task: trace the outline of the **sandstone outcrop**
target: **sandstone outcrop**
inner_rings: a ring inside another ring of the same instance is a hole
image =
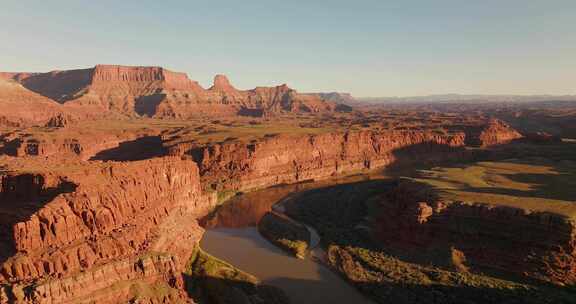
[[[502,121],[497,119],[490,119],[487,124],[466,128],[467,142],[468,145],[482,147],[487,147],[510,142],[522,137],[522,135],[512,128],[509,125]]]
[[[73,116],[59,113],[48,120],[45,125],[46,127],[55,128],[64,128],[69,126],[73,124],[76,120]]]
[[[235,89],[224,75],[216,75],[213,87],[206,90],[195,81],[190,80],[186,74],[174,72],[160,67],[135,67],[108,65],[98,65],[93,68],[43,73],[3,73],[0,78],[18,81],[26,88],[57,102],[91,109],[91,111],[107,111],[129,115],[141,115],[162,118],[183,118],[200,117],[208,115],[217,116],[258,113],[259,115],[283,112],[315,112],[336,110],[335,103],[326,101],[314,94],[300,94],[284,85],[268,88],[261,88],[245,91]]]
[[[354,131],[301,136],[273,136],[251,143],[233,142],[197,147],[192,144],[182,144],[169,148],[169,153],[175,155],[189,154],[198,163],[204,184],[214,189],[222,187],[226,190],[237,190],[241,191],[259,188],[285,183],[293,183],[307,180],[328,178],[337,174],[355,172],[360,170],[381,168],[397,162],[418,160],[431,162],[463,154],[465,136],[462,132],[449,135],[441,135],[430,132],[412,131]]]
[[[439,198],[433,189],[426,185],[409,180],[402,180],[394,190],[381,197],[381,214],[377,221],[379,237],[389,244],[402,244],[417,248],[430,247],[446,247],[458,250],[469,266],[485,269],[494,269],[506,273],[513,273],[561,284],[576,284],[576,222],[571,218],[558,214],[542,212],[533,212],[523,209],[497,205],[445,201]]]
[[[181,274],[190,253],[201,236],[202,230],[196,223],[196,219],[213,208],[215,197],[202,194],[197,168],[194,162],[168,157],[138,162],[95,164],[76,167],[79,163],[71,163],[58,174],[27,174],[5,173],[2,177],[1,202],[3,254],[0,269],[0,281],[11,285],[3,285],[1,294],[9,298],[24,296],[23,301],[38,303],[63,303],[85,301],[105,290],[122,283],[126,286],[106,292],[112,304],[119,300],[114,294],[127,296],[131,281],[140,280],[150,283],[159,280],[175,288],[181,288],[182,281]],[[15,294],[15,288],[23,287],[27,292],[23,295]]]
[[[516,131],[498,120],[463,126],[456,126],[449,132],[436,132],[432,130],[370,130],[320,133],[315,135],[270,135],[247,143],[240,141],[228,141],[204,145],[193,142],[184,142],[168,147],[168,153],[172,155],[189,155],[198,163],[204,185],[217,190],[234,190],[241,191],[266,187],[278,184],[325,178],[339,174],[382,168],[392,165],[400,165],[412,162],[433,163],[445,160],[462,159],[472,156],[473,152],[466,151],[465,146],[475,146],[478,141],[484,146],[504,144],[520,136]]]
[[[66,93],[63,93],[65,89],[60,88],[70,85],[74,85],[74,81],[70,81],[70,77],[66,77],[62,80],[55,76],[59,83],[46,85],[46,89],[34,87],[33,89],[30,88],[27,81],[36,77],[48,78],[42,74],[12,73],[4,73],[4,76],[0,75],[0,126],[17,127],[43,126],[47,125],[52,126],[79,120],[94,119],[106,116],[111,116],[94,110],[94,106],[80,106],[72,104],[61,105],[59,101],[66,98]],[[55,75],[60,75],[60,73],[55,73]]]

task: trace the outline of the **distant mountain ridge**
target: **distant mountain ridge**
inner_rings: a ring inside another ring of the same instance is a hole
[[[472,94],[440,94],[417,96],[396,97],[392,96],[378,97],[354,97],[352,94],[343,92],[321,92],[316,94],[321,98],[335,103],[353,106],[359,106],[363,104],[368,104],[373,105],[389,103],[488,103],[492,102],[496,103],[500,102],[505,103],[523,103],[553,101],[576,101],[576,95],[494,95]]]
[[[359,101],[349,93],[341,92],[326,92],[324,93],[315,93],[318,95],[322,98],[326,100],[342,104],[351,105],[358,103]]]
[[[332,112],[340,109],[335,102],[326,100],[315,94],[301,94],[284,84],[273,87],[259,87],[249,90],[239,90],[233,87],[225,75],[217,75],[212,86],[207,90],[191,79],[184,73],[174,72],[161,67],[143,66],[97,65],[92,68],[72,70],[56,71],[45,73],[0,73],[0,81],[17,83],[21,86],[18,94],[22,96],[33,96],[36,101],[44,97],[43,102],[52,102],[55,108],[61,107],[63,111],[73,105],[97,113],[111,113],[132,116],[146,116],[160,118],[171,118],[186,119],[194,117],[236,115],[264,116],[287,112]],[[41,106],[34,111],[40,111],[47,106]],[[0,107],[4,100],[0,99]]]
[[[530,102],[553,101],[576,101],[576,95],[493,95],[471,94],[437,94],[435,95],[418,96],[398,97],[368,97],[356,98],[359,102],[372,104],[383,103],[416,103],[439,102],[467,102],[471,103],[478,102]]]

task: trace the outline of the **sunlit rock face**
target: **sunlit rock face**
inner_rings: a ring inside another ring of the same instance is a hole
[[[51,278],[45,283],[35,283],[21,300],[36,303],[59,303],[88,298],[121,282],[140,280],[147,282],[162,281],[176,289],[182,287],[181,275],[190,253],[200,238],[203,230],[197,224],[196,219],[211,210],[215,202],[214,197],[202,195],[198,169],[194,162],[169,157],[128,163],[86,164],[80,169],[51,174],[7,174],[2,176],[2,244],[3,252],[0,279],[3,283],[11,283],[1,291],[9,297],[15,297],[14,288],[27,285],[36,280]],[[129,292],[120,288],[109,295],[111,304],[119,300],[113,296],[116,292],[118,297],[129,296]]]
[[[336,110],[336,104],[325,100],[315,94],[300,94],[285,85],[273,87],[260,87],[250,90],[238,90],[232,86],[225,75],[217,75],[214,80],[214,85],[208,89],[202,88],[196,81],[190,80],[186,74],[172,71],[159,67],[136,67],[112,65],[98,65],[93,68],[77,70],[57,71],[46,73],[1,73],[0,80],[18,82],[29,90],[54,102],[67,105],[66,110],[81,108],[109,112],[109,114],[137,115],[161,118],[178,118],[182,119],[207,116],[234,116],[259,110],[259,115],[271,115],[282,112],[332,112]]]

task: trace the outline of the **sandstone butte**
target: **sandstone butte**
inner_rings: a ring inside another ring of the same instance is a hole
[[[93,68],[42,73],[0,73],[0,84],[2,91],[0,110],[0,121],[5,125],[24,125],[43,121],[47,123],[50,118],[57,114],[66,115],[79,118],[116,115],[127,116],[148,116],[158,118],[175,118],[186,119],[192,117],[238,115],[272,115],[279,112],[330,112],[346,106],[338,106],[313,94],[300,94],[286,85],[271,87],[260,87],[250,90],[238,90],[232,86],[224,75],[217,75],[214,80],[214,85],[208,89],[204,89],[195,81],[190,80],[186,74],[171,71],[158,67],[136,67],[105,65],[98,65]],[[27,100],[21,104],[15,101]]]
[[[216,207],[218,193],[250,190],[281,184],[328,178],[336,175],[410,163],[472,158],[481,152],[466,147],[488,147],[512,141],[522,136],[500,120],[487,120],[470,125],[455,125],[451,132],[441,133],[424,130],[331,130],[318,134],[301,134],[266,136],[250,142],[232,141],[204,144],[186,141],[172,143],[150,130],[135,134],[99,134],[78,138],[56,137],[46,141],[28,140],[26,134],[4,135],[0,158],[0,303],[115,303],[129,300],[133,283],[148,284],[163,283],[174,291],[160,298],[149,298],[150,303],[188,302],[182,275],[189,257],[204,232],[197,221]],[[45,102],[56,107],[51,115],[23,117],[38,125],[48,124],[61,129],[88,108],[99,107],[120,115],[140,113],[157,117],[187,117],[215,106],[235,115],[243,109],[263,111],[333,111],[336,107],[312,95],[301,95],[284,86],[238,91],[222,76],[217,76],[213,87],[205,91],[184,75],[157,68],[98,66],[93,69],[35,74],[1,74],[11,91],[21,92],[22,102]],[[381,199],[390,201],[391,214],[397,215],[387,231],[394,231],[393,236],[382,234],[383,238],[428,242],[432,230],[447,238],[458,238],[459,249],[472,258],[497,268],[513,264],[507,269],[522,275],[562,284],[575,284],[576,230],[572,221],[555,215],[540,215],[513,208],[487,205],[482,207],[443,203],[401,184],[395,192]],[[154,158],[126,161],[101,161],[89,160],[99,153],[153,133],[159,142],[146,143],[147,149],[157,149]],[[488,232],[471,235],[448,223],[475,218]],[[503,242],[509,242],[514,250],[498,247]],[[511,230],[522,230],[525,235],[519,239]],[[487,245],[482,248],[475,247],[469,239]],[[524,252],[538,252],[542,255],[524,256]],[[537,239],[525,237],[531,232]]]

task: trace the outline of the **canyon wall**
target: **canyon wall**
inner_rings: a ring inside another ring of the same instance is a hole
[[[202,235],[202,229],[196,224],[196,219],[214,208],[215,196],[202,194],[197,168],[194,162],[168,157],[158,159],[125,163],[103,163],[66,170],[65,174],[26,174],[18,175],[6,174],[2,176],[2,207],[0,215],[3,219],[2,247],[5,254],[0,261],[0,283],[4,283],[1,294],[8,298],[18,297],[21,302],[48,303],[64,303],[88,300],[97,295],[121,292],[127,296],[131,281],[138,280],[153,282],[160,280],[175,288],[181,288],[182,281],[180,276],[190,253]],[[13,292],[21,286],[26,294]],[[118,302],[118,298],[111,297],[110,303]],[[126,287],[114,289],[119,284]]]
[[[169,153],[173,155],[188,154],[198,163],[204,185],[211,189],[243,191],[285,183],[293,183],[306,180],[327,178],[342,173],[350,173],[361,170],[379,168],[405,161],[414,161],[431,162],[451,157],[464,156],[464,132],[451,135],[442,135],[430,132],[416,131],[361,131],[359,132],[339,132],[316,135],[293,136],[285,135],[268,137],[252,143],[233,142],[196,147],[192,144],[181,144],[169,148]]]
[[[413,250],[419,248],[446,248],[461,252],[467,265],[480,270],[487,269],[495,269],[501,272],[527,276],[560,284],[576,284],[576,222],[571,218],[559,214],[543,212],[532,212],[524,209],[488,204],[454,202],[441,200],[430,187],[410,180],[402,180],[394,190],[381,197],[381,214],[377,221],[377,236],[388,244],[403,245]]]

